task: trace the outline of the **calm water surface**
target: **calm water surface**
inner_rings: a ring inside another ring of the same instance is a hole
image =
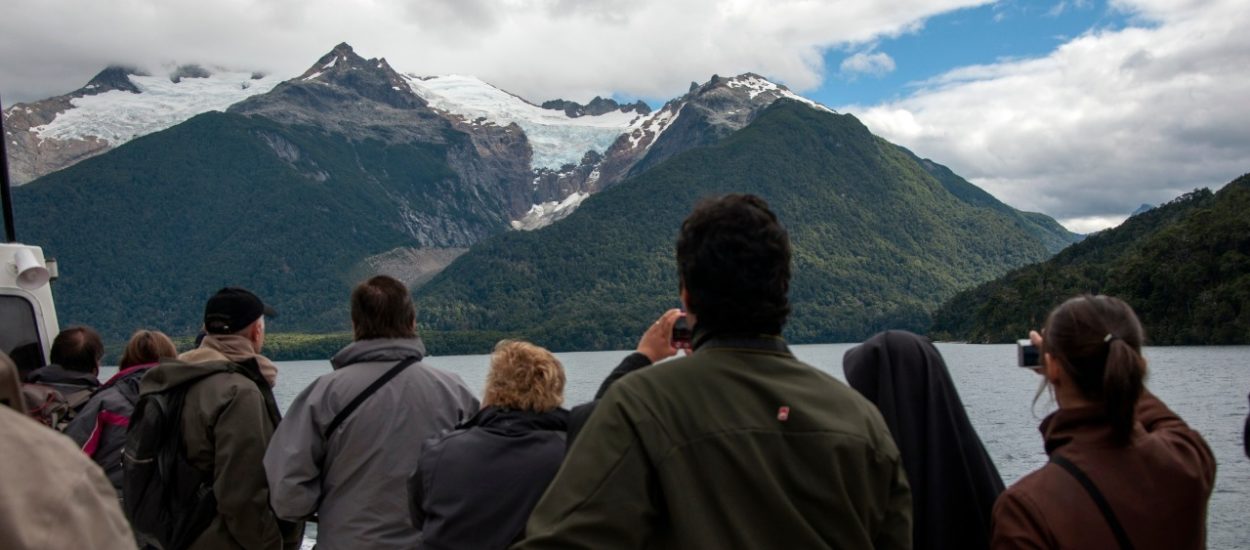
[[[1250,549],[1250,462],[1242,452],[1242,430],[1248,410],[1247,394],[1250,390],[1250,347],[1156,347],[1145,350],[1151,368],[1147,386],[1205,438],[1218,459],[1217,479],[1209,510],[1208,545],[1214,550]],[[1045,394],[1033,405],[1040,379],[1034,372],[1015,367],[1016,351],[1012,345],[939,344],[971,419],[1008,486],[1047,461],[1037,427],[1041,417],[1053,410],[1053,404]],[[628,352],[579,352],[558,354],[567,371],[566,404],[577,404],[590,400],[602,380]],[[331,370],[328,361],[279,362],[280,374],[275,394],[283,410],[313,379]],[[480,397],[488,367],[488,355],[428,357],[426,363],[459,374]],[[854,344],[798,345],[792,348],[798,358],[843,380],[841,357]]]

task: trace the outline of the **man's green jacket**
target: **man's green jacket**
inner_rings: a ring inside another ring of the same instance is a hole
[[[703,340],[692,355],[633,372],[616,383],[600,402],[529,521],[526,539],[514,548],[781,548],[906,549],[911,547],[911,501],[900,455],[878,410],[855,391],[827,374],[797,360],[779,337]]]

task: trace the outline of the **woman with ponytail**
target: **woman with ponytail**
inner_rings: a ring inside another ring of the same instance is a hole
[[[1029,334],[1042,355],[1041,371],[1059,407],[1040,426],[1050,463],[1013,484],[997,501],[993,513],[992,548],[1065,549],[1205,549],[1206,507],[1214,485],[1215,459],[1202,437],[1144,387],[1148,367],[1141,353],[1145,334],[1134,312],[1125,302],[1109,296],[1084,296],[1070,299],[1051,312],[1042,333]]]

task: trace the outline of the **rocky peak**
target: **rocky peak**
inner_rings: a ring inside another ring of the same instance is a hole
[[[413,93],[404,78],[390,66],[384,58],[366,59],[355,53],[352,47],[346,43],[340,43],[322,57],[300,76],[290,82],[295,83],[314,82],[346,88],[367,98],[382,102],[395,107],[406,108],[425,105],[422,101]]]
[[[610,98],[604,98],[597,96],[584,106],[576,102],[559,99],[544,102],[541,107],[545,109],[563,111],[571,118],[577,118],[583,116],[598,116],[618,110],[624,113],[635,112],[642,115],[650,114],[651,110],[647,104],[640,100],[631,104],[621,104]]]
[[[209,78],[213,74],[198,64],[179,65],[170,76],[171,82],[177,84],[186,78]]]
[[[82,95],[93,95],[109,91],[117,90],[135,93],[141,92],[130,79],[130,75],[141,76],[148,76],[135,68],[114,65],[108,67],[93,77],[80,91]]]

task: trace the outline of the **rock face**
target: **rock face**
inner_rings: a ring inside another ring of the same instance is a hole
[[[461,200],[454,197],[472,197],[455,206],[472,215],[457,218],[446,216],[444,208],[417,207],[401,197],[395,197],[402,225],[419,245],[432,248],[464,248],[497,231],[525,213],[531,205],[528,162],[530,151],[524,133],[514,126],[477,125],[436,112],[409,87],[408,79],[391,68],[385,59],[364,59],[347,44],[339,44],[300,76],[280,84],[269,93],[252,97],[229,108],[228,113],[262,117],[287,126],[309,126],[356,141],[374,140],[392,145],[427,144],[446,152],[443,160],[455,174],[460,193],[444,198],[449,202]],[[300,154],[275,140],[275,154],[286,159]]]
[[[645,115],[651,112],[650,107],[644,102],[640,100],[631,104],[620,104],[613,99],[596,96],[591,102],[584,106],[578,103],[561,99],[547,101],[542,104],[541,108],[562,111],[571,118],[575,118],[586,115],[593,116],[599,116],[614,111],[627,112],[634,112]]]

